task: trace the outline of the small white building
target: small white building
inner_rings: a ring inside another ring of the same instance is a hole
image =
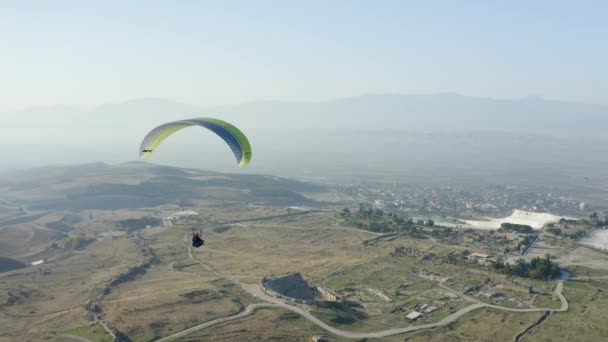
[[[412,312],[405,317],[409,319],[411,320],[414,320],[421,316],[421,313],[417,311],[414,311]]]
[[[485,253],[481,253],[475,252],[471,254],[471,258],[472,257],[475,259],[480,259],[484,260],[488,258],[489,258],[490,255]]]
[[[199,213],[193,211],[185,210],[187,211],[183,211],[177,212],[169,216],[165,217],[165,219],[170,221],[183,219],[186,218],[191,218],[200,216]]]
[[[199,216],[199,213],[192,211],[186,210],[188,211],[183,211],[177,212],[172,215],[173,216],[177,218],[198,217],[196,216]]]

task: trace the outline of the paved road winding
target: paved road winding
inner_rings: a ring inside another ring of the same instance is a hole
[[[192,327],[177,333],[155,341],[159,342],[170,341],[182,337],[186,336],[195,332],[218,324],[237,319],[242,318],[250,314],[259,308],[268,307],[272,307],[277,306],[270,304],[254,304],[247,306],[244,310],[239,313],[234,315],[221,318],[206,322]]]
[[[341,330],[333,327],[320,320],[309,312],[309,307],[305,305],[297,304],[286,302],[281,299],[268,295],[262,290],[258,284],[250,284],[242,283],[234,277],[223,275],[194,257],[192,254],[190,246],[187,246],[188,256],[197,262],[206,269],[223,278],[230,280],[241,287],[245,291],[267,303],[261,303],[248,305],[243,311],[234,315],[210,321],[197,325],[156,341],[168,341],[188,335],[195,332],[221,323],[242,318],[252,313],[259,308],[270,307],[276,307],[285,309],[298,314],[325,330],[340,337],[353,339],[374,338],[379,338],[421,330],[444,326],[456,321],[464,315],[474,310],[486,307],[494,309],[515,312],[560,312],[568,310],[568,303],[566,298],[562,295],[563,287],[563,281],[558,281],[554,294],[555,293],[561,301],[561,306],[559,309],[537,308],[522,309],[508,308],[484,303],[476,299],[457,292],[444,285],[447,278],[440,282],[441,287],[452,292],[469,301],[474,303],[453,313],[440,321],[426,324],[389,329],[373,332],[353,332]],[[183,239],[187,241],[187,235]]]

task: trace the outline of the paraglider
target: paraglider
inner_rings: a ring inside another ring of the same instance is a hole
[[[237,160],[239,166],[244,167],[248,165],[252,156],[252,152],[250,144],[246,136],[236,127],[222,120],[210,118],[195,118],[191,119],[171,122],[159,126],[150,131],[145,137],[140,146],[140,159],[148,159],[161,142],[174,133],[184,128],[192,126],[201,126],[210,130],[215,133],[227,143]]]
[[[166,123],[159,126],[150,131],[144,138],[139,149],[141,159],[148,159],[156,148],[168,137],[179,130],[192,126],[201,126],[210,130],[216,134],[225,141],[232,151],[240,167],[244,167],[248,165],[252,156],[252,152],[250,144],[246,136],[236,127],[222,120],[210,118],[192,118],[194,119],[183,120]],[[199,248],[206,242],[202,239],[202,230],[196,233],[193,229],[192,236],[192,247]]]

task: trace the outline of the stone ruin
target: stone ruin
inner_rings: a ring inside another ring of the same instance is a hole
[[[325,287],[319,286],[314,287],[309,285],[299,272],[281,276],[271,279],[264,279],[262,285],[265,289],[269,290],[281,296],[287,297],[299,301],[316,301],[337,302],[341,301],[341,297],[336,293],[330,289]]]

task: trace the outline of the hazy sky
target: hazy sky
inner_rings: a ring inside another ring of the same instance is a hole
[[[318,100],[369,93],[397,92],[402,93],[456,92],[476,96],[514,98],[535,95],[548,98],[608,104],[608,1],[238,1],[0,1],[0,111],[50,104],[93,104],[122,101],[142,97],[161,97],[201,105],[226,104],[262,99]]]

